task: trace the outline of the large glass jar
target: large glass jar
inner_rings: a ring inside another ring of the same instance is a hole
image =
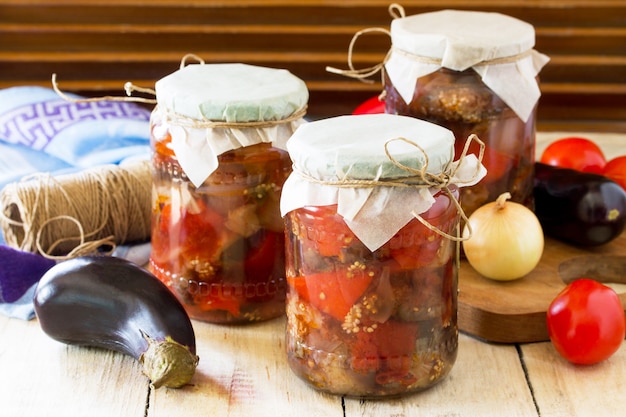
[[[483,162],[488,171],[486,178],[477,185],[462,190],[462,205],[468,215],[483,204],[494,200],[503,192],[510,192],[513,200],[533,208],[532,188],[535,153],[536,107],[540,93],[536,76],[548,58],[534,51],[534,29],[531,25],[508,16],[492,13],[447,10],[394,19],[391,28],[391,35],[394,45],[385,72],[385,109],[387,113],[406,115],[429,121],[448,128],[455,133],[457,156],[461,152],[468,136],[475,133],[486,145]],[[478,148],[474,145],[469,151],[478,154]]]
[[[280,194],[284,182],[291,171],[291,160],[283,144],[302,121],[300,112],[304,109],[308,94],[303,82],[287,72],[237,64],[225,65],[190,65],[156,83],[158,105],[152,114],[151,127],[153,161],[152,248],[150,262],[151,269],[179,298],[192,318],[219,323],[243,323],[268,319],[284,314],[285,304],[284,224],[279,211]],[[221,106],[223,113],[229,111],[233,114],[228,121],[215,120]],[[204,107],[200,116],[188,113],[185,105],[195,109]],[[264,81],[264,93],[255,91],[259,77]],[[264,120],[246,119],[245,115],[264,116]],[[271,101],[266,98],[268,84],[271,89]],[[177,100],[184,100],[184,105],[176,107]]]
[[[460,216],[456,202],[459,196],[457,184],[445,184],[439,174],[448,170],[454,139],[452,132],[433,124],[407,117],[386,115],[340,117],[310,123],[297,131],[287,144],[294,163],[294,171],[287,180],[281,200],[287,236],[286,257],[288,287],[286,345],[289,364],[294,373],[316,389],[335,394],[375,398],[400,395],[425,389],[442,380],[451,370],[456,358],[458,339],[457,314],[457,228]],[[426,177],[414,173],[421,169],[434,174],[430,184],[436,183],[441,187],[426,185]]]

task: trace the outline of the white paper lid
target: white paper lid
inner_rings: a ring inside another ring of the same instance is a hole
[[[218,166],[218,156],[230,150],[262,143],[273,143],[275,147],[284,148],[287,140],[304,121],[301,117],[287,122],[273,123],[257,127],[231,125],[226,127],[213,127],[210,122],[224,122],[232,124],[252,122],[269,122],[285,120],[305,109],[308,99],[308,89],[303,81],[286,70],[261,67],[237,63],[233,64],[200,64],[188,65],[156,82],[155,88],[158,105],[152,115],[153,121],[169,132],[172,139],[171,145],[182,169],[193,184],[198,188]]]
[[[189,65],[157,81],[155,85],[157,102],[161,108],[192,119],[233,122],[280,120],[289,116],[306,105],[308,100],[308,91],[304,81],[283,69],[276,69],[237,63],[228,63],[224,64],[197,64]]]
[[[419,14],[393,20],[391,24],[391,34],[393,50],[385,68],[392,82],[406,103],[410,103],[413,96],[416,82],[418,78],[436,71],[442,67],[458,71],[462,71],[471,68],[481,75],[483,82],[490,88],[526,122],[541,94],[535,78],[543,66],[549,61],[548,57],[533,50],[535,43],[535,32],[533,26],[516,18],[497,13],[451,10],[444,10],[435,12]],[[527,54],[510,62],[487,64],[492,60],[512,58],[527,52]],[[422,60],[414,57],[427,58]]]
[[[385,153],[385,142],[391,155],[397,162],[414,169],[423,169],[426,160],[424,154],[428,155],[427,172],[438,174],[452,166],[455,137],[450,130],[437,125],[410,117],[387,114],[366,115],[342,116],[308,123],[299,127],[287,143],[294,169],[284,185],[281,198],[281,212],[283,216],[295,209],[307,206],[321,206],[338,204],[337,210],[357,237],[372,251],[383,245],[414,217],[413,213],[422,213],[428,210],[434,202],[433,196],[439,189],[380,186],[369,188],[336,186],[332,184],[323,184],[306,178],[329,182],[347,180],[375,180],[408,177],[416,175],[396,166]],[[451,181],[461,186],[473,185],[486,174],[483,167],[476,176],[476,156],[470,155],[464,161],[465,168],[457,170],[457,177]],[[395,139],[405,139],[415,144]]]
[[[425,163],[425,152],[429,159],[428,172],[439,173],[450,161],[453,155],[454,136],[450,130],[435,124],[409,117],[386,114],[341,116],[309,123],[299,128],[289,140],[287,146],[294,165],[308,175],[320,180],[338,180],[344,178],[367,180],[404,177],[414,175],[394,165],[385,154],[384,146],[387,141],[396,138],[405,138],[419,145],[424,152],[415,146],[399,141],[389,142],[389,150],[397,161],[414,169],[421,169]]]

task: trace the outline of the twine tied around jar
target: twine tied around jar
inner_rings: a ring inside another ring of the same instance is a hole
[[[469,234],[465,237],[461,237],[459,230],[456,237],[437,228],[424,219],[421,215],[413,210],[411,214],[426,227],[437,234],[456,242],[464,241],[470,238],[472,233],[468,218],[460,204],[449,188],[462,163],[468,155],[470,146],[475,141],[479,146],[479,152],[477,156],[476,168],[472,176],[466,182],[471,182],[478,178],[485,149],[485,143],[472,133],[466,141],[462,152],[456,161],[450,161],[441,173],[435,174],[428,172],[429,159],[426,151],[418,143],[403,137],[390,139],[384,143],[385,154],[392,164],[408,172],[410,176],[399,178],[364,180],[345,177],[337,180],[321,180],[301,171],[294,166],[293,172],[299,175],[306,180],[313,183],[341,188],[364,188],[387,187],[399,187],[420,189],[427,188],[434,188],[444,191],[452,202],[463,221],[468,227]],[[401,163],[391,154],[388,148],[393,141],[401,141],[417,148],[423,155],[425,159],[424,163],[420,169],[413,168]]]
[[[165,112],[161,111],[164,115],[168,123],[186,127],[203,129],[210,128],[234,128],[238,129],[249,128],[255,128],[260,129],[293,122],[302,118],[306,115],[307,109],[306,104],[285,118],[276,120],[248,121],[249,122],[230,122],[210,120],[204,119],[200,120],[181,115],[173,112]],[[150,104],[157,104],[157,100],[149,98],[132,96],[133,92],[138,92],[156,96],[156,90],[149,88],[136,86],[130,81],[125,83],[124,88],[127,96],[106,96],[87,98],[74,98],[69,96],[60,90],[57,81],[57,74],[53,72],[51,80],[53,90],[62,98],[67,101],[76,103],[87,102],[113,101],[136,102]],[[200,57],[190,53],[183,56],[180,63],[180,69],[184,68],[190,59],[197,61],[200,65],[204,65],[205,61]]]
[[[275,120],[250,121],[246,122],[235,122],[217,121],[204,119],[200,120],[178,114],[178,113],[166,111],[160,111],[164,115],[165,121],[169,124],[198,129],[215,129],[219,128],[230,129],[240,129],[247,128],[260,129],[293,122],[303,118],[306,114],[307,110],[307,106],[305,105],[287,117]]]
[[[354,67],[353,60],[354,48],[357,40],[363,35],[370,33],[382,33],[390,37],[392,33],[388,29],[377,27],[373,27],[360,30],[354,34],[348,48],[348,55],[347,59],[348,69],[341,69],[330,66],[326,66],[326,71],[331,73],[345,76],[351,78],[357,79],[365,83],[373,83],[370,77],[380,72],[382,85],[385,86],[385,66],[393,53],[402,55],[412,60],[425,64],[442,65],[442,59],[429,57],[415,54],[396,48],[392,45],[381,62],[369,67],[358,69]],[[535,49],[530,49],[517,54],[481,61],[473,66],[485,66],[503,64],[515,62],[532,55]],[[405,18],[406,16],[403,6],[393,2],[388,8],[388,12],[393,19]],[[385,95],[384,89],[378,98],[382,99]]]

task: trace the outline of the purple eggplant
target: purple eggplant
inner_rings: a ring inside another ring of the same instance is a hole
[[[535,171],[534,190],[535,212],[546,234],[559,240],[579,246],[598,246],[609,242],[621,235],[626,225],[626,192],[615,182],[601,175],[576,171],[571,169],[556,167],[540,163],[535,163]]]
[[[196,354],[195,334],[190,320],[182,305],[168,288],[149,272],[132,263],[120,258],[105,256],[91,256],[72,259],[59,263],[46,272],[38,284],[34,298],[35,313],[43,331],[52,338],[66,344],[92,346],[111,350],[130,355],[142,363],[144,372],[154,387],[163,386],[177,388],[187,384],[195,372],[198,361]]]

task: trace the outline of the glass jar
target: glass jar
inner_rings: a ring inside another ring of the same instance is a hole
[[[294,373],[316,389],[335,394],[376,398],[400,395],[425,389],[442,380],[451,370],[456,358],[458,341],[457,312],[457,231],[460,215],[455,201],[459,196],[457,184],[449,184],[443,188],[431,187],[413,173],[428,164],[427,172],[440,173],[449,166],[454,139],[452,132],[438,126],[408,117],[388,115],[342,116],[310,123],[297,131],[287,144],[294,163],[294,171],[287,180],[281,200],[287,236],[286,255],[288,289],[286,343],[289,364]]]
[[[534,51],[534,29],[531,25],[508,16],[492,13],[447,10],[395,19],[392,23],[391,36],[394,43],[390,60],[386,64],[385,81],[385,112],[410,116],[436,123],[453,131],[457,141],[455,147],[457,155],[461,152],[468,136],[475,133],[486,145],[483,162],[488,172],[484,180],[475,186],[462,189],[462,205],[467,215],[486,203],[494,200],[503,192],[511,192],[512,200],[533,208],[532,194],[535,153],[536,109],[539,91],[537,74],[548,58]],[[469,151],[477,155],[478,150],[475,144]]]
[[[151,133],[153,154],[153,200],[150,269],[178,296],[191,318],[218,323],[243,323],[269,319],[285,314],[284,224],[279,212],[279,202],[283,184],[291,171],[291,161],[286,150],[280,147],[302,121],[297,112],[305,107],[308,94],[302,82],[289,73],[239,64],[225,65],[203,65],[186,66],[172,79],[165,78],[157,82],[157,106],[151,118]],[[239,115],[228,121],[204,120],[185,112],[185,108],[167,108],[179,98],[188,105],[195,100],[195,108],[203,107],[197,103],[207,103],[204,110],[207,115],[219,113],[213,106],[229,107],[239,107]],[[240,84],[260,77],[270,84],[275,82],[273,93],[279,94],[283,91],[281,107],[272,109],[263,95],[254,93],[255,85],[246,85],[247,96],[241,98]],[[262,127],[255,120],[242,119],[241,114],[271,115]],[[205,85],[220,84],[221,90],[202,90]],[[262,110],[255,113],[241,110],[245,106]]]

